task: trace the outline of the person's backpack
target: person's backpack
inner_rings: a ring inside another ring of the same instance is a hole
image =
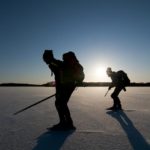
[[[65,64],[69,64],[66,66],[69,66],[70,73],[68,79],[70,78],[72,81],[78,84],[79,82],[79,84],[83,82],[81,81],[83,81],[85,76],[84,74],[82,65],[81,65],[76,57],[74,52],[70,51],[68,52],[63,54],[63,59]]]
[[[84,82],[83,81],[85,77],[84,70],[83,72],[83,67],[80,65],[82,64],[76,63],[73,68],[74,68],[74,80],[78,83]]]
[[[118,76],[120,79],[120,80],[124,86],[129,86],[130,84],[130,78],[129,80],[128,75],[123,71],[121,70],[117,72]]]

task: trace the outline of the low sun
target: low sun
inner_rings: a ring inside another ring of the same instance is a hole
[[[97,81],[103,82],[107,81],[107,77],[108,78],[106,74],[106,67],[104,66],[99,66],[95,67],[94,71],[95,69],[94,74],[94,75]]]
[[[105,75],[106,75],[106,68],[104,67],[97,67],[95,70],[95,74],[98,75],[102,74]]]

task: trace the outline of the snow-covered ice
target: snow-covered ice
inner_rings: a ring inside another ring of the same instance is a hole
[[[17,115],[12,115],[17,111],[42,99],[55,93],[55,89],[46,87],[0,87],[0,150],[149,150],[150,148],[150,87],[128,87],[127,92],[121,91],[120,98],[125,111],[115,112],[108,111],[105,109],[113,104],[110,96],[112,89],[105,98],[104,96],[107,90],[107,87],[80,87],[75,90],[69,102],[69,106],[73,120],[77,130],[68,132],[48,132],[47,128],[50,127],[58,122],[58,118],[54,103],[55,98],[54,97],[21,113]]]

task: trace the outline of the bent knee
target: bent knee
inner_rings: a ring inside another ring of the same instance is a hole
[[[111,94],[111,98],[113,98],[113,99],[117,97],[117,94],[116,96],[113,92],[113,94]]]
[[[61,106],[60,102],[59,101],[55,101],[55,106],[57,107]]]

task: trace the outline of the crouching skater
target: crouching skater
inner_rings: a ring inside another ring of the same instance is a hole
[[[118,110],[122,110],[122,107],[121,102],[118,96],[119,94],[122,90],[126,91],[126,88],[124,88],[130,84],[130,81],[127,75],[124,71],[121,70],[116,72],[112,71],[110,67],[108,67],[106,73],[107,71],[107,75],[111,78],[112,82],[108,88],[109,91],[112,87],[116,87],[115,88],[112,94],[111,95],[111,96],[113,100],[113,106],[106,109],[109,110],[114,110],[114,111]]]
[[[56,109],[58,113],[59,119],[59,123],[55,125],[50,128],[52,130],[72,130],[76,129],[73,123],[73,121],[71,117],[70,111],[68,107],[68,103],[71,96],[77,85],[82,83],[81,82],[83,81],[84,77],[83,67],[81,65],[75,55],[74,52],[70,51],[66,53],[63,54],[62,59],[64,60],[58,60],[54,58],[52,50],[45,50],[45,51],[43,55],[43,59],[45,62],[49,67],[52,73],[54,73],[55,77],[56,99],[55,103]]]

